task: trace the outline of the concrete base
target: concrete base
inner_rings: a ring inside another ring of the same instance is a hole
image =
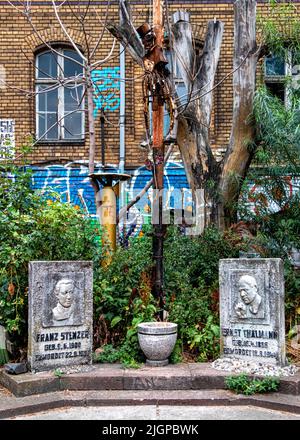
[[[210,363],[192,363],[190,364],[179,364],[153,368],[146,365],[139,369],[125,369],[119,364],[97,364],[90,366],[88,371],[62,375],[58,377],[52,372],[28,373],[17,375],[9,375],[4,370],[0,370],[0,384],[16,396],[21,397],[54,392],[67,391],[92,391],[114,390],[125,391],[184,390],[225,390],[224,378],[233,374],[217,370],[212,368]],[[281,378],[279,392],[300,397],[300,371],[294,376]]]
[[[169,362],[168,359],[164,360],[156,361],[152,360],[148,360],[147,358],[146,363],[146,365],[152,367],[162,367],[168,365]]]

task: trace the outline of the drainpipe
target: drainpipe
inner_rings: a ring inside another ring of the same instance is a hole
[[[124,174],[125,160],[125,52],[124,48],[120,44],[120,151],[119,172]]]
[[[120,145],[119,168],[119,173],[124,173],[125,161],[125,51],[122,45],[120,45]],[[126,183],[124,182],[120,182],[119,210],[126,205],[126,193],[125,189]],[[126,220],[124,216],[123,223],[123,231],[124,237],[126,232]]]

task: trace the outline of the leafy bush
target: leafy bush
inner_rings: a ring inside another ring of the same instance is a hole
[[[278,378],[265,378],[261,379],[257,378],[251,378],[245,374],[241,374],[236,376],[230,376],[225,379],[225,383],[227,388],[239,394],[251,395],[257,393],[261,393],[274,392],[278,390],[280,382]]]
[[[178,229],[169,227],[165,243],[165,288],[167,299],[168,320],[178,324],[178,336],[187,357],[200,361],[205,361],[213,359],[219,355],[219,342],[218,271],[220,258],[237,257],[240,249],[244,248],[243,240],[230,230],[224,235],[213,227],[207,228],[201,236],[192,238],[180,235]]]
[[[98,261],[101,255],[96,243],[95,231],[90,222],[83,214],[68,203],[62,203],[54,193],[47,199],[30,188],[31,176],[31,171],[11,167],[0,172],[0,233],[1,237],[0,256],[0,323],[4,325],[10,335],[10,339],[22,350],[26,348],[27,330],[28,262],[32,260],[91,260]]]
[[[151,293],[151,240],[147,228],[144,234],[137,239],[130,241],[130,246],[125,249],[118,247],[109,266],[95,268],[94,277],[94,322],[95,346],[104,346],[104,352],[96,359],[100,362],[107,362],[107,355],[116,361],[121,361],[124,365],[134,367],[144,360],[144,356],[140,350],[138,342],[137,325],[142,322],[154,320],[157,309],[156,304]]]
[[[13,169],[11,177],[6,174],[1,174],[0,199],[0,233],[2,237],[0,249],[0,319],[21,349],[25,349],[27,334],[27,310],[28,264],[29,260],[94,260],[94,347],[103,347],[103,352],[95,358],[100,362],[122,362],[124,366],[137,367],[145,360],[138,343],[137,326],[140,322],[151,321],[157,318],[158,305],[152,294],[152,237],[151,228],[146,226],[138,238],[131,240],[128,248],[118,248],[108,266],[101,266],[101,248],[93,226],[83,215],[68,203],[61,203],[55,193],[48,199],[30,189],[31,172]],[[259,225],[256,237],[243,235],[236,224],[223,234],[213,227],[207,228],[201,236],[193,238],[181,235],[175,225],[168,228],[165,239],[164,254],[166,309],[169,321],[178,323],[178,339],[170,361],[176,363],[184,359],[200,361],[212,360],[219,355],[219,308],[218,271],[220,259],[238,257],[240,251],[255,246],[260,250],[262,256],[279,256],[285,260],[286,304],[289,318],[300,305],[299,280],[292,267],[289,254],[292,247],[299,247],[300,215],[299,201],[289,205],[282,214],[269,217],[265,223],[257,215],[255,219]]]
[[[219,354],[218,297],[218,259],[237,256],[239,249],[243,247],[241,238],[229,231],[224,235],[211,227],[200,237],[191,238],[180,234],[178,228],[170,226],[166,234],[164,250],[165,284],[167,319],[178,324],[178,340],[171,358],[172,363],[180,362],[183,356],[201,361],[213,359]],[[128,365],[142,362],[144,357],[139,348],[137,338],[137,325],[141,322],[154,320],[158,309],[156,301],[151,294],[152,278],[152,243],[151,228],[145,227],[142,236],[131,241],[127,249],[118,248],[109,267],[96,269],[94,290],[95,312],[94,320],[95,326],[95,346],[104,346],[104,350],[98,357],[99,362],[120,361]]]
[[[94,356],[94,361],[101,363],[112,363],[121,362],[124,367],[131,368],[139,368],[141,364],[135,359],[139,357],[139,353],[136,346],[135,350],[131,347],[128,346],[128,342],[127,340],[118,348],[116,348],[110,344],[105,345],[103,348],[103,352]]]
[[[261,42],[267,47],[272,54],[282,57],[286,59],[289,53],[292,52],[297,56],[295,65],[299,63],[300,43],[299,44],[300,23],[299,16],[296,5],[291,2],[280,2],[276,0],[269,0],[268,13],[266,14],[259,14],[257,22],[258,32],[261,38]]]

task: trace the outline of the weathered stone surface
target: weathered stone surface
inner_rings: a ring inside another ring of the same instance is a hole
[[[175,389],[179,390],[190,389],[192,378],[189,369],[184,365],[170,365],[160,368],[153,368],[147,365],[141,369],[133,371],[125,370],[124,375],[124,389],[133,390],[168,390]]]
[[[0,349],[6,349],[6,334],[5,329],[1,324],[0,326]]]
[[[6,373],[3,369],[0,373],[0,383],[13,393],[15,396],[20,397],[28,396],[36,394],[41,394],[53,392],[58,391],[60,388],[59,378],[55,377],[52,372],[42,372],[35,374],[31,373],[27,373],[20,375],[10,375]]]
[[[111,369],[107,370],[103,369],[97,369],[88,373],[78,373],[67,375],[62,375],[60,379],[60,389],[63,390],[123,390],[123,378],[124,370],[120,369]]]
[[[28,361],[32,371],[40,371],[58,368],[64,366],[82,364],[90,364],[92,360],[92,339],[93,331],[92,327],[93,309],[92,287],[93,283],[92,261],[59,261],[55,262],[35,261],[29,263],[29,326],[28,349]]]
[[[225,388],[224,378],[233,374],[213,369],[210,364],[177,364],[159,368],[143,367],[137,370],[125,369],[119,364],[113,365],[108,364],[88,366],[92,369],[88,372],[81,372],[69,374],[65,373],[60,377],[55,376],[51,370],[37,373],[27,373],[20,375],[10,375],[0,368],[0,383],[18,397],[49,393],[65,390],[73,390],[79,393],[85,390],[94,390],[100,396],[107,390],[117,389],[121,394],[123,389],[129,393],[133,390],[143,390],[150,393],[154,390],[160,390],[160,394],[167,390],[176,390],[174,394],[180,397],[178,390],[193,390],[199,392],[204,390]],[[285,377],[280,379],[280,393],[288,394],[297,396],[300,404],[300,371],[292,377]],[[258,376],[249,375],[254,378]]]
[[[232,259],[220,260],[219,272],[220,282],[220,314],[221,336],[221,356],[229,357],[282,366],[286,365],[285,342],[284,295],[283,263],[281,259],[262,259]]]
[[[9,374],[23,374],[27,372],[28,371],[27,364],[24,362],[20,363],[8,363],[4,365],[4,367],[5,371]]]
[[[9,361],[9,359],[6,344],[6,333],[5,329],[1,324],[0,326],[0,365],[2,365],[7,362]]]

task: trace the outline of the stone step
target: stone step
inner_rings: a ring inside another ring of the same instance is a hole
[[[17,375],[9,375],[4,370],[0,370],[0,384],[18,397],[68,390],[72,391],[105,390],[145,390],[212,390],[216,389],[221,390],[225,388],[224,378],[233,374],[232,373],[219,371],[212,368],[210,363],[192,363],[190,364],[180,364],[154,368],[145,366],[139,369],[124,369],[120,364],[101,364],[79,367],[77,372],[69,374],[64,374],[57,378],[53,371],[34,373],[28,373]],[[300,371],[294,376],[280,378],[279,392],[296,396],[300,395]]]

